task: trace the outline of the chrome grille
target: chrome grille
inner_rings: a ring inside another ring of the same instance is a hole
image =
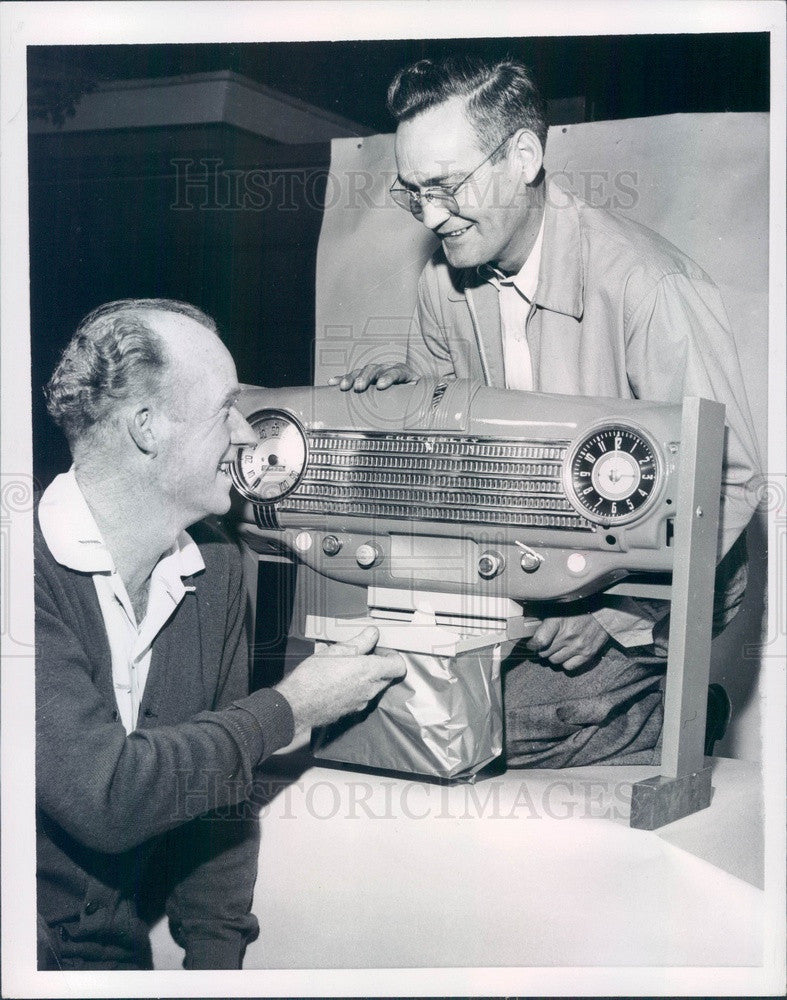
[[[277,505],[280,512],[342,514],[396,519],[583,530],[591,530],[591,525],[569,504],[562,486],[562,468],[569,441],[536,442],[420,433],[397,434],[326,431],[308,434],[309,456],[305,475],[297,489]]]

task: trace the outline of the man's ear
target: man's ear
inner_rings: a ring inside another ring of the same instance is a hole
[[[515,135],[515,146],[516,152],[525,182],[530,184],[537,178],[542,167],[544,154],[540,141],[534,132],[527,129],[522,129]]]
[[[126,420],[128,433],[140,451],[154,458],[159,449],[159,442],[153,424],[153,410],[147,405],[140,404],[128,412]]]

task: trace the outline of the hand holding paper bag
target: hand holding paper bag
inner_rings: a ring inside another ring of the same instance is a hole
[[[291,706],[295,722],[296,736],[318,726],[326,725],[349,714],[361,711],[373,698],[394,681],[403,677],[405,673],[404,659],[396,652],[372,653],[380,635],[375,627],[367,627],[351,640],[325,648],[305,660],[276,686]]]

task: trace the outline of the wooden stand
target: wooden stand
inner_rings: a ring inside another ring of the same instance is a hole
[[[661,775],[635,784],[632,793],[630,826],[649,831],[709,806],[711,797],[710,768],[705,766],[704,741],[711,648],[713,604],[724,431],[724,407],[719,403],[690,396],[684,401],[681,440],[681,462],[674,542],[675,554],[672,577],[670,630],[665,696]]]

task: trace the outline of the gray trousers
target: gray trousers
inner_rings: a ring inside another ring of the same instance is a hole
[[[611,643],[586,665],[571,674],[540,659],[519,645],[505,661],[503,679],[506,759],[509,766],[556,768],[604,763],[654,765],[659,763],[663,720],[662,691],[666,668],[665,647],[661,644],[627,649]]]
[[[506,757],[508,766],[558,768],[599,763],[653,765],[660,764],[663,717],[662,696],[666,674],[669,622],[669,615],[654,625],[652,645],[625,648],[611,641],[599,654],[581,669],[570,674],[529,652],[521,642],[503,663],[503,681]],[[746,533],[739,537],[716,569],[712,635],[717,636],[733,619],[743,599],[747,581]],[[594,599],[576,603],[574,611],[593,611]],[[568,613],[558,605],[550,606],[544,616]]]

